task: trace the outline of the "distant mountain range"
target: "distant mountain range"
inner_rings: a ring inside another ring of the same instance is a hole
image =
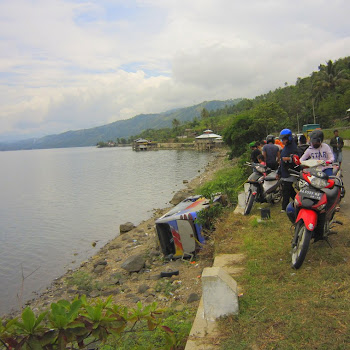
[[[28,139],[14,142],[0,143],[0,151],[56,148],[75,147],[94,146],[100,141],[116,140],[118,138],[128,138],[131,136],[136,135],[147,129],[156,129],[172,127],[172,122],[174,118],[182,122],[192,121],[195,117],[199,117],[203,107],[210,111],[220,109],[226,106],[230,106],[238,103],[241,99],[230,100],[222,101],[215,100],[213,101],[205,101],[199,104],[190,107],[175,109],[166,112],[155,114],[141,114],[129,119],[115,122],[101,126],[92,128],[65,132],[60,134],[50,135],[39,138]]]

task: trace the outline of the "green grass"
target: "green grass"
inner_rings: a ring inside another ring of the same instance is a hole
[[[332,139],[330,138],[334,137],[334,130],[338,129],[339,133],[339,137],[340,136],[345,140],[349,140],[350,138],[350,128],[336,127],[335,127],[331,129],[325,129],[323,130],[325,139]]]
[[[231,253],[238,252],[246,254],[245,272],[235,279],[244,292],[240,300],[240,312],[238,316],[224,318],[220,328],[223,335],[222,349],[348,349],[350,341],[350,268],[350,241],[345,228],[350,222],[347,218],[341,217],[345,224],[338,229],[339,234],[330,237],[333,248],[329,247],[326,242],[319,242],[311,245],[303,265],[298,271],[291,268],[290,244],[292,237],[290,228],[291,224],[285,214],[279,213],[280,205],[271,207],[271,220],[259,222],[260,213],[258,209],[259,205],[255,204],[251,216],[245,217],[229,214],[218,226],[214,236],[216,253]]]

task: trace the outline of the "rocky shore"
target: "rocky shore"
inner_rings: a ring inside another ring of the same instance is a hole
[[[52,302],[56,302],[61,299],[72,300],[75,296],[84,294],[91,298],[104,298],[111,296],[114,303],[132,307],[140,300],[144,306],[155,301],[162,307],[174,307],[181,308],[190,304],[191,307],[196,308],[201,297],[201,273],[204,268],[211,265],[212,261],[208,258],[198,257],[191,261],[181,259],[169,261],[165,261],[162,253],[159,248],[154,227],[155,220],[167,212],[170,208],[154,210],[153,216],[149,219],[140,223],[137,227],[126,228],[126,232],[121,234],[109,242],[95,255],[81,264],[79,268],[68,272],[56,280],[42,293],[35,299],[26,302],[35,311],[42,311],[48,308]],[[173,199],[170,203],[174,205],[188,196],[193,194],[196,188],[212,178],[214,173],[227,164],[224,149],[207,165],[205,170],[187,184],[187,188],[175,194]],[[175,273],[170,277],[160,277],[166,273]]]

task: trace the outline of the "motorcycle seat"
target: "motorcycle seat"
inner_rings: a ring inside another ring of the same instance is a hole
[[[276,181],[276,172],[272,172],[268,174],[264,179],[266,181]]]
[[[335,182],[335,186],[331,189],[329,189],[325,188],[321,190],[327,195],[327,199],[328,203],[333,203],[336,199],[340,191],[341,182],[342,181],[335,177],[333,178],[332,178]],[[339,186],[336,186],[337,185]]]

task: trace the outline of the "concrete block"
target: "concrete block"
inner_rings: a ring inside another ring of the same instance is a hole
[[[240,194],[239,192],[238,199],[238,206],[242,208],[245,208],[246,198],[246,194],[245,192],[241,192]]]
[[[204,314],[205,319],[209,321],[213,321],[219,317],[231,314],[238,314],[239,310],[237,286],[236,282],[223,268],[217,267],[208,267],[203,270],[202,277],[202,282]]]

